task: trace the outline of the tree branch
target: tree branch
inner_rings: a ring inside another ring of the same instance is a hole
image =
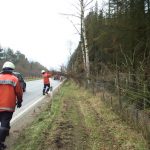
[[[86,7],[94,1],[92,0],[91,1],[86,4],[85,2],[84,9]]]
[[[73,14],[68,14],[60,13],[60,15],[72,16],[78,18],[79,18],[81,17]]]
[[[73,21],[68,18],[67,18],[72,24],[78,33],[80,36],[81,34],[73,22]]]

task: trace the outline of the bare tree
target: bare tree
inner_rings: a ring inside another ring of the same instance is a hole
[[[86,77],[89,78],[90,74],[90,70],[89,57],[89,53],[87,39],[86,34],[85,19],[85,11],[86,7],[94,0],[89,1],[91,2],[84,3],[84,0],[78,0],[80,1],[81,13],[81,45],[83,57],[83,60],[86,73]],[[88,81],[89,83],[89,80]]]
[[[68,18],[70,22],[71,22],[76,30],[80,36],[80,44],[82,52],[82,56],[83,60],[84,70],[85,70],[87,79],[88,79],[90,79],[89,78],[90,74],[90,68],[89,57],[89,53],[87,39],[86,33],[85,18],[85,12],[90,9],[88,8],[90,5],[94,0],[78,0],[79,3],[75,3],[77,4],[72,6],[77,10],[76,14],[62,14],[65,15],[78,18],[79,20],[80,18],[80,32],[77,27],[73,22],[73,21]],[[89,84],[89,80],[87,81]]]

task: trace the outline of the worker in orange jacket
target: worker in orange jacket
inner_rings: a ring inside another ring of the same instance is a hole
[[[48,72],[47,72],[44,70],[41,71],[42,75],[44,84],[43,91],[43,95],[45,95],[45,93],[48,94],[48,92],[50,89],[50,82],[49,78],[51,78],[52,74]]]
[[[4,144],[6,137],[9,133],[10,127],[10,120],[12,119],[13,113],[15,110],[16,104],[19,109],[22,105],[22,100],[23,92],[19,82],[18,78],[12,74],[12,73],[15,68],[14,64],[8,61],[6,62],[5,62],[3,66],[2,71],[0,74],[0,124],[1,122],[0,129],[0,150],[2,150],[6,148],[6,145]]]

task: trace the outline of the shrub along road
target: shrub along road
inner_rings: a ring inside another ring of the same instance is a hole
[[[15,140],[15,145],[13,142],[9,149],[13,150],[67,150],[148,150],[148,146],[142,135],[134,130],[123,122],[121,120],[115,113],[102,102],[98,96],[94,96],[87,91],[79,87],[71,82],[66,82],[52,101],[47,101],[47,106],[39,113],[37,118],[20,133]]]

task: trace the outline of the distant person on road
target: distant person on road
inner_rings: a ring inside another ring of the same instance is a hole
[[[8,62],[5,62],[2,68],[2,72],[0,74],[0,150],[2,150],[6,148],[6,145],[4,144],[6,137],[7,136],[9,135],[10,125],[10,120],[12,119],[13,113],[15,110],[16,104],[19,109],[22,105],[22,102],[23,92],[18,79],[17,77],[12,74],[14,73],[12,73],[15,68],[15,66],[12,62],[6,61]]]
[[[50,82],[49,78],[53,77],[51,76],[53,75],[49,72],[47,72],[44,70],[41,71],[42,75],[44,84],[43,91],[43,95],[48,94],[49,91],[51,87],[50,86]]]

